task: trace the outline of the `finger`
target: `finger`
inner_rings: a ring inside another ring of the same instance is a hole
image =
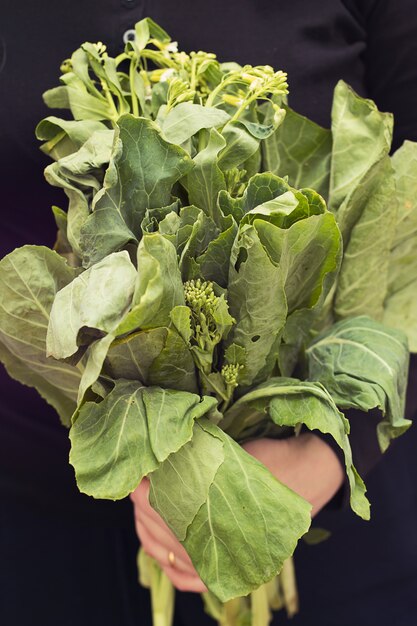
[[[149,500],[150,483],[148,479],[144,478],[141,482],[135,490],[135,491],[130,494],[130,497],[134,505],[135,516],[143,514],[141,513],[146,513],[154,522],[159,524],[164,523],[162,519],[158,513],[151,507]]]
[[[173,533],[159,515],[158,516],[159,520],[155,523],[154,518],[149,516],[143,511],[134,518],[139,522],[146,527],[155,540],[167,547],[168,551],[171,551],[186,564],[187,564],[190,570],[194,571],[194,567],[190,558],[185,549]]]
[[[156,540],[168,547],[168,551],[172,551],[177,556],[194,571],[193,565],[189,556],[184,548],[159,514],[153,509],[149,503],[149,490],[150,484],[148,479],[144,479],[137,488],[131,495],[134,506],[134,515],[136,520],[138,520],[149,529]]]
[[[193,575],[186,574],[169,565],[167,566],[163,566],[162,568],[165,573],[171,581],[174,586],[180,591],[188,592],[203,593],[207,591],[207,588],[203,582],[198,576],[197,574]]]
[[[136,519],[136,529],[141,542],[141,544],[146,553],[155,559],[161,566],[166,567],[170,566],[190,575],[196,575],[195,570],[191,563],[186,562],[177,554],[175,545],[165,544],[153,535],[149,528],[140,521]],[[169,553],[172,552],[175,556],[175,566],[172,566],[169,561]]]

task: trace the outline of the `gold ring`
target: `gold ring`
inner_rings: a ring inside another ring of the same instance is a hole
[[[168,561],[171,566],[174,567],[175,565],[176,558],[174,552],[170,551],[168,553]]]

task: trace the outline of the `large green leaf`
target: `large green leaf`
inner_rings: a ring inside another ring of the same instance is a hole
[[[194,260],[206,251],[211,241],[215,240],[219,233],[219,229],[211,218],[203,211],[194,206],[189,206],[181,209],[180,216],[180,228],[183,229],[186,223],[190,227],[187,235],[187,239],[185,243],[182,247],[179,263],[184,280],[189,280],[191,271],[189,267],[194,265]]]
[[[395,172],[398,206],[393,245],[389,259],[388,277],[389,281],[387,298],[384,304],[384,322],[388,325],[402,330],[408,335],[410,351],[417,352],[417,208],[417,143],[406,141],[402,147],[391,157]]]
[[[194,393],[198,393],[198,390],[195,365],[191,351],[180,335],[174,330],[168,329],[164,346],[162,350],[149,367],[148,376],[148,384],[153,385],[158,385],[173,389]]]
[[[78,487],[83,492],[96,498],[119,499],[125,497],[136,488],[142,478],[155,470],[168,456],[181,448],[192,436],[194,420],[205,414],[217,402],[212,398],[203,398],[189,393],[153,387],[145,388],[138,382],[120,380],[116,382],[114,389],[100,403],[86,402],[81,408],[70,432],[71,446],[70,461],[75,469]]]
[[[89,215],[89,197],[79,185],[73,180],[71,180],[64,176],[58,162],[50,165],[45,169],[45,177],[49,184],[63,189],[69,201],[67,216],[67,237],[72,249],[77,256],[82,257],[82,248],[80,244],[80,235],[82,227]]]
[[[287,312],[287,305],[284,287],[284,277],[280,268],[272,262],[254,227],[246,224],[240,231],[233,246],[230,260],[228,300],[231,315],[238,321],[228,336],[228,344],[235,343],[246,350],[247,358],[246,365],[240,376],[240,383],[246,386],[258,381],[258,374],[266,364],[268,356],[285,323]]]
[[[206,280],[213,281],[222,287],[227,289],[229,273],[229,264],[232,247],[236,237],[238,229],[235,221],[232,216],[228,216],[229,219],[224,222],[229,225],[214,239],[210,241],[205,252],[199,256],[196,260],[199,270],[200,275]]]
[[[223,171],[237,167],[241,165],[251,158],[258,149],[260,141],[252,135],[240,121],[236,121],[227,125],[222,131],[222,135],[226,141],[226,145],[219,154],[219,168]]]
[[[66,358],[75,354],[80,346],[91,341],[91,329],[105,333],[113,331],[126,313],[132,301],[137,273],[126,250],[109,256],[82,273],[56,295],[51,312],[47,338],[47,344],[48,354],[58,359]],[[83,331],[87,331],[87,337],[83,336]],[[97,337],[97,333],[93,332],[92,337]]]
[[[217,200],[219,192],[226,189],[226,185],[224,176],[218,164],[219,152],[224,148],[226,144],[225,140],[214,127],[210,131],[208,145],[198,153],[194,159],[194,167],[183,181],[184,186],[187,188],[190,203],[200,208],[219,226],[221,225],[222,217],[218,209]]]
[[[129,115],[124,115],[117,120],[118,131],[106,181],[103,189],[95,200],[94,210],[102,211],[95,217],[90,217],[94,222],[95,229],[101,232],[105,230],[100,227],[100,220],[104,217],[109,220],[109,214],[114,212],[114,221],[121,229],[120,216],[125,223],[127,228],[125,235],[129,232],[139,239],[141,234],[141,224],[147,209],[166,206],[171,203],[171,194],[174,183],[190,170],[193,164],[188,154],[179,147],[169,143],[161,136],[159,128],[150,120]],[[104,255],[109,253],[108,244],[102,239],[95,244],[105,247]],[[121,245],[122,238],[117,245]]]
[[[332,141],[331,132],[319,126],[307,118],[296,113],[288,107],[284,107],[287,112],[283,122],[273,135],[262,142],[263,161],[264,169],[280,176],[288,176],[290,184],[296,188],[305,187],[310,187],[314,189],[327,199],[328,195]]]
[[[360,97],[343,81],[338,82],[334,94],[332,113],[332,131],[333,147],[331,161],[331,166],[329,200],[329,208],[336,212],[344,201],[356,187],[369,170],[389,152],[392,136],[393,118],[391,114],[379,112],[374,102]]]
[[[378,437],[380,446],[383,451],[387,448],[391,439],[400,435],[412,424],[409,420],[404,419],[405,396],[408,368],[408,349],[406,337],[401,331],[391,329],[365,316],[340,321],[319,335],[306,351],[310,379],[320,381],[330,393],[338,406],[342,408],[352,407],[366,411],[376,408],[380,409],[384,418],[378,425]]]
[[[280,267],[283,275],[289,314],[298,309],[314,307],[322,293],[324,279],[327,274],[333,273],[338,269],[341,246],[341,238],[334,217],[331,213],[327,212],[321,215],[315,215],[296,222],[287,229],[279,228],[268,222],[260,219],[255,220],[254,225],[261,241],[265,247],[272,260]]]
[[[93,132],[82,146],[77,151],[59,159],[60,168],[66,173],[70,173],[76,176],[83,176],[108,165],[110,158],[114,137],[114,131],[107,129],[101,129]]]
[[[234,198],[226,191],[219,192],[219,206],[225,215],[232,214],[238,224],[246,213],[259,206],[276,198],[291,189],[287,182],[282,178],[268,172],[256,174],[249,180],[246,188],[242,196]]]
[[[10,375],[21,383],[36,388],[43,398],[56,409],[64,423],[68,425],[71,415],[75,409],[78,388],[80,381],[80,372],[75,368],[46,357],[46,339],[50,313],[55,295],[75,278],[77,271],[67,265],[64,259],[45,247],[25,246],[14,251],[0,260],[0,357]]]
[[[85,394],[94,384],[98,379],[102,370],[104,362],[110,346],[114,339],[114,335],[111,332],[100,339],[96,340],[88,347],[85,355],[83,358],[84,368],[81,379],[77,397],[78,407],[83,402]]]
[[[351,230],[348,242],[345,248],[335,296],[335,313],[338,318],[343,318],[360,315],[368,315],[380,320],[383,314],[383,305],[388,289],[389,256],[396,222],[397,208],[394,173],[389,158],[385,157],[380,163],[377,174],[373,174],[373,184],[359,185],[354,194],[356,206],[360,208],[360,216]]]
[[[222,601],[247,594],[269,580],[280,571],[284,562],[294,551],[297,541],[309,529],[311,505],[276,480],[264,466],[248,454],[224,432],[206,420],[200,420],[199,424],[210,436],[218,438],[223,444],[224,460],[217,471],[205,502],[200,508],[188,528],[187,534],[183,544],[199,574],[210,590]],[[183,480],[178,476],[177,485]],[[187,474],[187,481],[192,478]]]
[[[106,357],[105,372],[114,380],[121,378],[140,381],[144,384],[147,384],[150,366],[156,358],[161,352],[165,344],[168,329],[160,327],[135,333],[114,341]]]
[[[55,160],[75,152],[84,144],[95,131],[107,128],[100,122],[92,120],[85,120],[81,121],[60,119],[54,116],[48,116],[39,123],[36,128],[36,135],[38,139],[45,142],[40,146],[41,150]]]
[[[66,86],[66,92],[70,109],[75,120],[103,120],[114,119],[114,111],[105,97],[97,93],[93,94],[89,92],[87,87],[79,77],[74,72],[70,72],[60,77]]]
[[[364,519],[369,519],[370,513],[369,503],[365,496],[365,486],[352,463],[352,454],[348,438],[349,430],[349,423],[337,407],[329,393],[320,383],[281,377],[283,378],[273,378],[240,398],[231,409],[239,426],[239,413],[245,405],[251,407],[260,413],[267,414],[274,423],[281,427],[297,427],[302,424],[306,425],[309,430],[317,430],[331,435],[344,453],[346,469],[351,491],[350,501],[353,510]]]
[[[166,521],[168,525],[180,540],[185,540],[188,527],[201,507],[206,501],[217,470],[224,460],[223,445],[220,439],[212,436],[196,422],[194,425],[193,438],[174,454],[170,455],[151,476],[150,502],[153,507]]]
[[[182,144],[202,129],[207,129],[224,126],[230,117],[224,110],[211,107],[207,107],[189,102],[183,102],[171,109],[161,123],[161,127],[164,137],[170,142],[174,144]]]
[[[185,305],[182,279],[178,264],[175,246],[159,233],[144,234],[139,246],[137,255],[138,263],[138,271],[132,309],[121,322],[116,332],[120,335],[140,329],[153,328],[161,326],[168,326],[170,321],[170,312],[176,305]]]

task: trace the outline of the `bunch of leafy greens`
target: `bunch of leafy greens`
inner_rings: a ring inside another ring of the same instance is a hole
[[[279,572],[310,524],[310,505],[277,480],[238,444],[255,437],[291,437],[303,427],[331,434],[343,451],[353,510],[366,520],[370,513],[364,485],[353,466],[344,408],[380,409],[378,436],[382,450],[410,425],[403,416],[409,345],[417,350],[417,145],[408,141],[390,158],[392,119],[341,82],[335,88],[331,130],[325,130],[291,110],[286,103],[286,74],[269,68],[218,63],[214,54],[177,52],[176,43],[149,18],[136,24],[136,37],[117,58],[109,57],[103,44],[85,43],[62,66],[61,85],[45,93],[45,102],[52,108],[70,109],[72,120],[49,116],[37,126],[37,136],[54,162],[45,169],[48,182],[66,191],[68,209],[52,208],[59,229],[55,248],[28,246],[15,250],[0,262],[0,356],[11,377],[35,388],[54,407],[70,430],[72,463],[80,490],[97,498],[123,499],[147,475],[151,482],[151,503],[183,544],[210,593],[209,610],[226,624],[243,623],[249,613],[255,625],[268,623],[270,606],[280,606],[279,589],[268,582]],[[227,619],[219,603],[252,593],[251,599],[238,599]]]

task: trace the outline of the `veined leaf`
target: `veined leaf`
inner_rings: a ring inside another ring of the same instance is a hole
[[[327,390],[320,383],[281,377],[273,378],[241,397],[231,409],[238,419],[239,412],[246,405],[268,415],[275,424],[282,427],[296,427],[302,424],[306,425],[309,430],[317,430],[331,435],[344,453],[346,469],[351,491],[351,505],[353,510],[364,519],[369,519],[370,515],[369,503],[365,495],[365,486],[353,465],[351,448],[348,438],[349,424],[345,417],[339,411],[333,399]]]
[[[332,139],[330,130],[324,129],[305,117],[298,114],[288,107],[284,106],[286,113],[284,120],[276,132],[261,143],[264,163],[264,169],[270,171],[279,176],[288,176],[289,182],[295,188],[310,187],[314,189],[324,197],[328,197],[330,170],[330,162],[332,146]]]
[[[272,262],[254,227],[247,225],[240,230],[231,252],[229,280],[228,301],[231,315],[238,321],[228,336],[228,344],[235,343],[246,350],[247,357],[246,366],[240,377],[241,384],[246,386],[258,381],[258,374],[266,364],[269,353],[285,323],[287,312],[287,305],[284,287],[284,277],[280,268]]]
[[[76,353],[80,345],[91,343],[91,334],[83,339],[82,331],[98,330],[102,333],[111,333],[122,319],[131,304],[137,273],[126,251],[110,255],[78,276],[68,285],[58,292],[53,303],[48,330],[47,341],[48,354],[60,359],[70,357]],[[93,333],[93,338],[97,338],[97,332]]]
[[[169,111],[162,123],[161,127],[164,137],[170,142],[178,145],[182,144],[202,129],[207,129],[224,126],[231,117],[223,110],[211,107],[207,107],[189,102],[185,102],[179,104]]]
[[[105,372],[114,380],[121,378],[131,380],[135,380],[141,382],[146,386],[148,379],[149,369],[153,362],[163,349],[168,331],[166,328],[158,328],[137,332],[114,341],[106,357]]]
[[[391,439],[398,436],[408,429],[412,422],[404,418],[405,396],[407,380],[409,355],[406,337],[401,331],[391,329],[365,316],[361,316],[341,321],[319,335],[306,351],[310,379],[320,381],[327,389],[338,406],[342,408],[351,407],[366,411],[376,408],[380,409],[384,418],[378,425],[378,437],[380,446],[383,451],[387,448]]]
[[[109,220],[109,213],[113,212],[115,223],[120,224],[120,215],[126,225],[126,238],[129,232],[139,240],[141,233],[141,224],[147,209],[162,207],[171,204],[171,195],[173,184],[192,168],[192,160],[184,150],[165,141],[161,135],[158,127],[151,120],[125,115],[118,119],[118,133],[115,139],[114,149],[103,190],[95,200],[94,210],[103,210],[93,219],[96,230],[102,231],[99,222],[102,214]],[[105,241],[100,241],[95,244],[104,246],[104,255],[110,252]]]
[[[387,292],[388,285],[389,255],[394,234],[397,210],[394,173],[388,157],[379,162],[377,173],[373,174],[373,184],[369,185],[370,179],[369,175],[363,188],[360,184],[352,196],[360,210],[360,216],[351,230],[349,239],[345,246],[335,297],[334,307],[337,319],[361,315],[368,315],[380,321],[383,314],[383,305]]]
[[[199,396],[183,392],[158,388],[144,388],[140,383],[120,380],[116,383],[114,388],[100,403],[86,402],[81,408],[70,432],[71,446],[70,461],[76,472],[77,484],[82,492],[97,498],[118,499],[125,497],[136,488],[142,478],[155,470],[169,455],[178,450],[192,437],[194,420],[200,417],[217,402],[212,398],[205,398],[201,401]]]
[[[334,94],[332,113],[332,131],[333,145],[331,161],[331,166],[329,200],[329,207],[333,212],[337,212],[343,201],[349,196],[369,170],[389,152],[392,136],[393,119],[392,114],[379,112],[373,101],[359,97],[343,80],[338,82]]]
[[[10,376],[24,384],[35,388],[45,400],[57,410],[64,424],[69,425],[70,418],[76,407],[77,392],[80,381],[80,372],[75,368],[46,357],[46,339],[51,307],[56,294],[76,277],[78,271],[68,266],[65,260],[55,253],[45,247],[25,246],[14,251],[0,261],[0,357]]]
[[[410,350],[417,353],[417,203],[417,143],[406,141],[402,147],[391,157],[395,172],[396,186],[396,195],[398,202],[398,211],[393,244],[388,263],[388,292],[384,307],[384,321],[387,325],[404,331],[408,337]]]
[[[219,428],[205,420],[200,420],[198,424],[210,435],[216,437],[223,443],[224,461],[217,470],[205,503],[201,506],[189,527],[183,544],[199,574],[210,590],[223,602],[235,597],[245,595],[269,580],[281,570],[284,562],[294,551],[297,541],[309,529],[311,505],[276,480],[266,468],[246,452]]]
[[[37,139],[44,141],[40,148],[45,153],[55,160],[59,159],[75,152],[84,144],[95,131],[106,129],[105,125],[99,121],[89,120],[75,121],[77,120],[66,120],[53,116],[49,116],[40,121],[36,128],[36,135]]]
[[[226,189],[226,185],[224,177],[218,163],[218,156],[220,151],[224,148],[226,144],[225,140],[215,128],[211,128],[210,132],[208,145],[195,156],[194,161],[194,167],[182,182],[187,189],[190,203],[195,205],[203,210],[214,222],[217,226],[221,226],[222,216],[218,209],[217,200],[219,192]]]
[[[183,286],[175,248],[161,233],[153,233],[144,235],[138,248],[138,271],[132,309],[121,322],[118,327],[116,333],[120,335],[140,329],[153,328],[161,326],[169,326],[171,309],[176,306],[185,304]]]
[[[186,536],[188,528],[200,508],[206,501],[217,470],[224,461],[223,444],[220,439],[211,435],[199,425],[199,421],[194,423],[193,438],[174,454],[170,455],[151,476],[150,502],[154,509],[166,520],[168,525],[177,537],[183,541]]]

